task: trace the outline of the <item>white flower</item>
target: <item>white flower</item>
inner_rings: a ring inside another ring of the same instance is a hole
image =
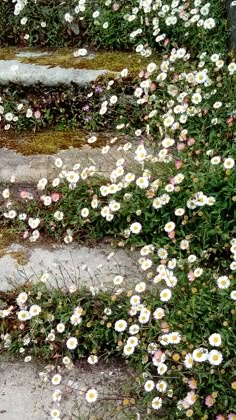
[[[83,208],[81,211],[81,216],[84,218],[88,217],[89,213],[89,209],[87,208]]]
[[[32,357],[30,356],[26,356],[24,360],[25,363],[27,363],[31,361],[32,359]]]
[[[130,303],[132,306],[136,306],[139,305],[141,300],[139,295],[133,295],[130,299]]]
[[[126,68],[122,70],[120,74],[121,76],[122,77],[126,77],[128,74],[128,69]]]
[[[74,313],[70,318],[70,320],[71,324],[76,326],[80,324],[82,322],[82,318],[78,314]]]
[[[18,312],[18,319],[21,321],[26,321],[30,319],[31,318],[30,313],[26,310],[22,310]]]
[[[210,162],[211,162],[212,165],[218,165],[221,161],[221,157],[219,156],[215,156],[213,157],[212,157]]]
[[[9,189],[4,189],[2,193],[2,197],[5,199],[9,198],[10,194]]]
[[[62,378],[60,374],[55,374],[52,378],[51,382],[52,382],[53,385],[59,385],[61,381]]]
[[[95,11],[92,16],[93,18],[97,18],[99,15],[100,14],[99,11]]]
[[[174,344],[179,344],[181,341],[181,337],[180,333],[176,332],[173,332],[169,334],[169,343]]]
[[[152,401],[152,408],[156,410],[159,410],[161,408],[162,404],[162,398],[158,397],[155,397]]]
[[[160,300],[164,302],[169,301],[171,297],[172,294],[170,289],[163,289],[160,294]]]
[[[153,311],[153,315],[154,319],[158,320],[163,318],[165,315],[164,309],[160,308],[156,308],[154,312]]]
[[[85,56],[86,56],[88,52],[87,49],[83,48],[81,49],[79,49],[72,54],[76,57]]]
[[[236,300],[236,290],[233,290],[230,295],[230,297],[232,300]]]
[[[139,332],[140,328],[138,324],[134,324],[130,326],[129,329],[129,334],[134,335],[132,334],[137,334]]]
[[[43,179],[40,179],[37,185],[37,189],[42,190],[44,190],[48,182],[49,181],[45,178],[41,178]]]
[[[204,270],[200,268],[196,268],[194,271],[194,276],[198,278],[199,277],[202,275],[203,271]]]
[[[135,222],[131,224],[130,229],[131,232],[136,234],[140,233],[142,229],[142,225],[138,222]]]
[[[221,335],[217,333],[213,333],[208,339],[209,342],[211,346],[216,347],[217,347],[221,346],[222,342],[222,340]]]
[[[90,355],[87,360],[89,364],[91,364],[92,365],[97,363],[98,361],[98,357],[95,355]]]
[[[149,63],[147,67],[147,72],[150,73],[151,73],[156,70],[157,66],[155,63]]]
[[[36,316],[40,314],[42,310],[40,306],[35,304],[31,306],[29,310],[30,315],[32,316]]]
[[[78,343],[78,342],[77,338],[73,337],[71,337],[67,340],[66,345],[69,350],[73,350],[77,347]]]
[[[217,282],[218,288],[223,289],[227,289],[230,285],[230,281],[228,277],[226,276],[220,276],[217,280]]]
[[[223,359],[222,353],[217,350],[211,350],[208,356],[209,363],[212,365],[220,365]]]
[[[114,95],[110,97],[110,104],[116,104],[116,103],[118,99],[116,95]]]
[[[167,387],[167,382],[163,380],[159,381],[156,385],[157,392],[158,391],[164,393],[166,391]]]
[[[173,222],[169,222],[165,224],[164,229],[167,233],[169,233],[173,231],[174,231],[175,227],[175,223]]]
[[[191,263],[195,262],[197,258],[195,255],[192,254],[188,256],[188,262]]]
[[[73,171],[70,171],[66,173],[66,178],[69,183],[76,184],[78,181],[80,177],[79,178],[79,174]]]
[[[56,389],[52,395],[52,398],[54,402],[58,401],[59,403],[61,400],[61,395],[62,397],[61,392],[58,388],[57,391]]]
[[[144,388],[146,392],[150,392],[154,389],[155,385],[154,381],[150,380],[149,380],[145,382],[144,387]]]
[[[118,275],[114,277],[113,282],[115,285],[120,285],[123,281],[124,278],[122,277],[124,276]]]
[[[208,350],[204,348],[198,348],[194,350],[192,356],[194,361],[199,362],[203,362],[207,360],[208,358]]]
[[[149,310],[145,309],[144,309],[142,310],[141,310],[138,320],[141,324],[145,324],[148,323],[148,322],[150,318],[151,312]]]
[[[202,97],[200,93],[195,93],[194,95],[193,93],[192,99],[191,97],[193,103],[196,104],[197,104],[201,103],[202,99]]]
[[[137,284],[136,283],[135,290],[137,293],[141,293],[145,291],[146,289],[146,284],[145,282],[141,282]]]
[[[28,108],[26,113],[26,117],[29,118],[31,118],[33,114],[32,110],[29,108]]]
[[[59,221],[62,221],[64,216],[64,213],[60,211],[57,210],[54,214],[54,218]]]
[[[125,320],[121,319],[117,321],[116,322],[114,327],[115,331],[120,332],[126,331],[125,330],[127,327],[127,322]]]
[[[94,389],[89,389],[86,394],[86,398],[87,402],[92,403],[96,401],[98,396],[98,392]]]
[[[135,350],[135,347],[127,343],[124,347],[123,351],[124,355],[128,356],[129,355],[133,354]]]
[[[174,122],[174,118],[171,116],[169,116],[165,118],[163,122],[165,127],[170,127],[172,126]]]
[[[231,169],[233,168],[235,163],[234,159],[230,158],[227,158],[225,159],[223,164],[225,169]]]
[[[21,24],[24,25],[26,24],[28,19],[26,18],[28,17],[23,17],[20,21]]]
[[[50,414],[52,418],[56,418],[58,420],[60,415],[60,411],[57,409],[55,408],[51,410]]]
[[[136,336],[132,336],[130,337],[129,337],[127,341],[127,345],[129,345],[135,347],[138,345],[138,338]]]
[[[33,219],[35,218],[29,218],[28,222],[29,226],[33,229],[35,229],[39,226],[40,222],[40,219],[38,218]]]
[[[180,216],[184,215],[185,211],[185,209],[183,208],[178,208],[176,209],[175,210],[175,214],[176,216]]]
[[[63,164],[63,162],[61,158],[57,158],[54,163],[56,164],[54,165],[58,168],[61,168]]]
[[[193,355],[190,353],[188,353],[185,357],[184,362],[183,362],[186,368],[188,369],[192,368],[194,360],[193,359]]]

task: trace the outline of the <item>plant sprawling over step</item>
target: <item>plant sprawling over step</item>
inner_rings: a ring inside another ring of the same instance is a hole
[[[225,40],[222,2],[216,1],[211,4],[202,0],[178,1],[145,0],[125,2],[88,2],[79,0],[62,12],[69,28],[81,22],[90,22],[89,31],[96,44],[133,46],[150,61],[137,77],[125,85],[130,70],[126,67],[112,80],[104,80],[103,90],[97,97],[90,85],[87,96],[97,100],[89,105],[92,123],[97,117],[101,128],[113,122],[118,133],[131,134],[138,146],[130,142],[117,146],[123,157],[116,159],[108,178],[103,178],[95,163],[90,161],[85,165],[79,161],[71,167],[58,158],[54,161],[59,173],[51,180],[43,176],[35,186],[19,188],[12,172],[12,184],[1,187],[1,226],[19,232],[25,241],[35,242],[41,237],[50,236],[67,244],[80,240],[110,236],[117,240],[118,246],[138,249],[141,255],[136,258],[143,277],[132,286],[127,277],[115,272],[111,287],[102,285],[86,291],[78,289],[78,283],[70,284],[67,278],[63,289],[47,288],[52,272],[40,273],[37,285],[30,282],[18,289],[0,294],[1,348],[17,353],[24,353],[26,363],[37,355],[57,360],[46,375],[55,386],[60,385],[77,358],[86,356],[90,364],[96,363],[99,357],[118,354],[136,368],[137,379],[118,400],[117,410],[128,406],[130,418],[196,419],[235,420],[236,359],[235,344],[235,274],[236,270],[235,193],[236,178],[235,163],[235,85],[236,63],[224,53],[223,44]],[[14,122],[16,109],[9,105],[13,90],[3,91],[9,108],[0,107],[4,129],[6,124],[6,109],[18,129],[29,117],[29,128],[35,127],[34,103],[21,103],[22,116]],[[11,18],[26,28],[33,8],[43,9],[45,3],[18,0]],[[55,388],[51,418],[63,418],[61,388]],[[92,385],[85,392],[88,404],[103,398]],[[159,61],[151,59],[150,54],[160,43],[163,55]],[[110,154],[110,144],[101,149],[101,155]],[[93,134],[87,142],[96,144],[97,138]],[[29,41],[34,43],[33,35],[29,34]],[[123,87],[127,90],[125,103]]]

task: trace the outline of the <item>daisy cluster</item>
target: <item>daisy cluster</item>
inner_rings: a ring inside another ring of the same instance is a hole
[[[128,40],[133,42],[137,53],[150,58],[150,62],[130,85],[129,112],[125,111],[116,86],[130,75],[126,67],[115,77],[107,82],[105,92],[101,97],[97,113],[104,123],[118,106],[116,129],[118,133],[132,134],[130,141],[118,145],[119,158],[112,157],[112,167],[107,178],[103,178],[94,161],[85,166],[79,161],[69,168],[61,158],[54,159],[57,173],[52,179],[42,177],[35,187],[15,193],[13,173],[12,184],[1,189],[1,226],[17,228],[23,239],[35,242],[45,235],[50,236],[67,244],[86,238],[100,238],[113,235],[118,246],[135,248],[141,255],[134,255],[143,278],[131,286],[123,275],[115,275],[110,289],[103,286],[80,292],[75,285],[62,290],[49,290],[46,286],[49,274],[43,272],[38,285],[24,285],[21,290],[1,294],[0,313],[3,323],[0,348],[25,354],[25,363],[38,354],[57,359],[57,373],[54,366],[44,375],[56,387],[62,384],[62,378],[73,366],[76,359],[85,356],[89,365],[95,365],[102,355],[118,354],[137,369],[137,380],[128,396],[135,395],[135,410],[141,418],[158,415],[173,419],[191,418],[225,420],[235,419],[234,405],[235,377],[232,367],[235,359],[235,346],[234,342],[236,247],[234,215],[236,198],[235,193],[235,84],[236,64],[223,53],[213,35],[222,15],[215,15],[214,5],[202,0],[178,1],[142,0],[126,5],[108,0],[100,3],[91,11],[91,2],[80,0],[65,12],[64,19],[68,26],[90,18],[89,30],[96,37],[100,32],[109,33],[112,25],[106,12],[110,11],[113,17],[120,16],[128,31]],[[53,404],[51,418],[63,418],[61,403],[63,392],[57,387],[52,396]],[[91,404],[102,398],[93,385],[84,391],[86,401]],[[0,104],[0,113],[6,125],[18,117]],[[154,60],[151,55],[156,45],[164,48],[161,59]],[[101,150],[101,154],[110,157],[111,145],[117,143],[115,137]],[[29,3],[18,1],[15,6],[18,14],[26,11]],[[194,50],[188,48],[188,38],[192,38],[198,47]],[[74,56],[85,56],[87,48],[78,48]],[[87,141],[96,144],[97,137],[93,132]],[[26,108],[26,118],[32,118],[32,109]],[[21,25],[28,24],[28,17],[23,18]]]
[[[217,28],[223,29],[224,27],[218,16],[222,11],[221,1],[216,0],[213,4],[206,0],[192,0],[188,1],[172,0],[163,1],[159,0],[133,0],[128,3],[109,0],[105,1],[90,2],[85,0],[71,1],[61,5],[59,14],[56,0],[50,1],[48,8],[48,14],[43,13],[46,5],[30,0],[18,0],[9,5],[9,0],[4,4],[11,17],[11,12],[14,18],[15,32],[19,37],[23,38],[25,43],[29,45],[37,43],[43,31],[43,39],[47,44],[51,43],[61,45],[63,41],[65,45],[73,44],[73,38],[80,35],[85,42],[92,41],[96,44],[108,47],[117,45],[121,47],[134,46],[138,52],[145,56],[150,56],[152,49],[161,46],[168,46],[170,42],[180,43],[184,40],[186,44],[191,45],[202,44],[207,39],[208,33],[212,32],[213,41],[209,43],[210,49],[214,48],[214,44],[221,46],[224,40],[217,37]],[[60,27],[53,26],[52,11],[57,15]],[[117,31],[118,24],[122,25],[122,34]],[[8,24],[3,21],[4,26]]]

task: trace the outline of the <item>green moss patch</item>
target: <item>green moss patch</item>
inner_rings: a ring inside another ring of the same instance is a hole
[[[5,147],[16,151],[24,155],[45,154],[54,154],[61,150],[65,150],[71,148],[81,148],[87,145],[94,148],[102,147],[109,143],[110,138],[112,137],[112,133],[102,133],[96,134],[97,141],[88,145],[87,141],[90,136],[89,133],[84,130],[74,130],[58,131],[54,131],[45,131],[33,133],[4,133],[0,140],[0,147]]]
[[[21,62],[33,64],[52,66],[60,66],[66,68],[70,68],[94,70],[106,69],[112,72],[118,72],[128,67],[130,72],[135,73],[146,67],[148,63],[154,59],[157,60],[158,56],[146,58],[141,57],[136,53],[116,51],[91,51],[91,55],[87,57],[74,57],[73,52],[74,54],[75,49],[70,48],[44,49],[40,52],[48,52],[49,55],[30,57],[20,57],[16,55],[21,52],[39,52],[39,50],[32,48],[19,49],[10,47],[0,49],[0,59],[8,60],[11,59],[16,59]]]

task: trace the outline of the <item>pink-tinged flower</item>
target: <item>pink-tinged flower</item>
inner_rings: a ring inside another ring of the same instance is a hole
[[[171,183],[169,184],[176,185],[176,182],[174,177],[172,177],[173,178],[170,178],[169,182]]]
[[[194,271],[190,271],[187,276],[189,281],[192,282],[195,280],[195,276],[193,272]]]
[[[184,163],[180,160],[176,160],[175,162],[175,166],[178,171],[182,166],[183,164]]]
[[[187,383],[188,383],[189,388],[193,390],[196,389],[197,389],[197,383],[196,379],[192,377],[192,378],[189,379]]]
[[[229,420],[236,420],[236,413],[229,413],[228,417],[226,418]]]
[[[152,82],[150,86],[150,89],[152,92],[156,90],[157,86],[156,83]]]
[[[195,144],[195,142],[196,142],[194,138],[189,138],[187,142],[188,146],[193,146],[191,145]]]
[[[41,115],[41,112],[38,110],[34,112],[34,116],[36,119],[40,119]]]
[[[179,79],[179,74],[175,73],[177,74],[174,74],[173,80],[176,81],[180,80]]]
[[[209,395],[205,398],[205,404],[207,407],[211,407],[215,404],[215,400],[212,396],[211,394]]]
[[[143,71],[145,70],[141,70],[139,74],[140,79],[141,78],[144,77],[145,72]]]
[[[162,359],[163,352],[161,350],[157,350],[156,352],[155,350],[154,356],[153,356],[158,363],[160,363]]]
[[[231,124],[234,122],[234,118],[235,117],[231,116],[230,117],[226,119],[226,123],[229,125],[233,125]]]
[[[26,239],[28,236],[29,234],[26,230],[23,235],[23,239]]]
[[[216,417],[216,420],[226,420],[225,416],[224,416],[220,414],[219,413]]]
[[[28,192],[24,190],[20,192],[20,196],[22,199],[26,199],[29,198],[29,194],[30,196],[29,192]]]
[[[112,6],[113,11],[118,11],[120,7],[120,4],[118,3],[114,3]]]
[[[57,202],[60,198],[60,194],[55,192],[54,191],[51,195],[52,202]]]
[[[177,146],[177,150],[180,151],[184,150],[186,146],[184,143],[178,143]]]
[[[169,239],[174,239],[175,237],[175,231],[171,231],[173,232],[169,232],[168,235]]]
[[[164,41],[164,46],[167,46],[169,43],[170,41],[167,37]]]

